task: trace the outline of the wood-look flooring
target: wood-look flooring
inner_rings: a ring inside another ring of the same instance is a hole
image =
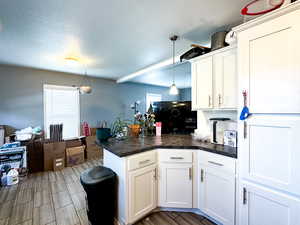
[[[27,177],[20,180],[19,184],[9,187],[2,187],[0,190],[0,225],[89,225],[86,213],[85,193],[80,183],[79,179],[81,172],[88,168],[102,164],[102,159],[97,159],[89,161],[77,166],[64,168],[62,171],[50,172],[45,172],[30,174]],[[201,216],[190,213],[164,212],[156,212],[136,223],[135,225],[214,225],[213,223]]]
[[[0,225],[88,225],[88,222],[86,212],[85,193],[80,183],[80,176],[81,172],[88,168],[98,165],[102,163],[101,159],[89,160],[83,164],[77,166],[64,168],[62,171],[52,172],[45,172],[30,174],[19,182],[19,184],[9,187],[2,187],[0,190]]]
[[[177,212],[155,212],[146,217],[140,221],[134,224],[135,225],[215,225],[215,223],[214,223],[202,216],[193,213]]]

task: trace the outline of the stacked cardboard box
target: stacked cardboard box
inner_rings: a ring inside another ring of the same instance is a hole
[[[53,170],[54,162],[59,161],[65,161],[65,156],[66,142],[62,141],[64,142],[45,142],[43,147],[44,153],[44,170],[46,171]],[[57,169],[59,168],[54,168]]]
[[[85,159],[84,154],[85,146],[78,146],[76,147],[67,148],[66,151],[66,163],[68,167],[77,165],[83,163],[84,163]]]
[[[77,138],[66,140],[66,164],[68,167],[76,165],[83,163],[85,159],[84,154],[85,146],[83,145],[83,141],[84,137],[80,137],[78,138]]]
[[[96,144],[96,136],[90,136],[86,137],[86,157],[89,161],[89,159],[101,158],[102,156],[102,148]]]

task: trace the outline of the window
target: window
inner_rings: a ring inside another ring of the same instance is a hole
[[[51,124],[63,124],[63,138],[65,139],[69,138],[78,137],[80,133],[80,113],[79,96],[79,92],[77,88],[73,87],[64,86],[44,85],[44,124],[47,138],[48,137],[49,139],[50,135],[49,129]]]
[[[159,94],[147,93],[146,98],[146,110],[147,112],[150,106],[150,104],[152,104],[154,102],[161,101],[162,99],[162,98],[161,94]]]

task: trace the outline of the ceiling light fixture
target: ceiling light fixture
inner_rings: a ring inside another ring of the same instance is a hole
[[[179,91],[177,87],[176,88],[175,79],[175,43],[178,38],[178,36],[176,35],[172,36],[170,38],[171,42],[172,40],[173,46],[173,66],[172,70],[173,80],[171,87],[170,85],[169,94],[172,95],[178,95],[179,93]]]
[[[92,87],[91,87],[89,79],[87,74],[86,65],[85,68],[85,73],[82,80],[82,84],[78,87],[80,94],[90,94],[92,91]],[[78,66],[79,64],[79,58],[77,57],[69,56],[71,57],[66,57],[65,59],[69,66]]]
[[[78,66],[79,64],[79,58],[77,57],[69,56],[71,57],[66,57],[64,58],[66,61],[68,65],[68,66],[75,67],[73,66]]]

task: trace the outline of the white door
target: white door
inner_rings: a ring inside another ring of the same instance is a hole
[[[237,108],[237,76],[236,49],[230,49],[228,50],[214,55],[213,59],[214,67],[213,65],[214,71],[214,107],[216,108],[229,109],[233,109]]]
[[[240,225],[296,225],[300,224],[300,200],[282,193],[280,193],[251,183],[243,182],[240,187]]]
[[[160,167],[159,178],[159,206],[163,207],[186,208],[192,208],[192,190],[192,164],[188,163],[188,164],[181,163],[174,164],[176,163],[161,163]]]
[[[208,109],[213,107],[213,99],[212,95],[213,87],[213,60],[212,56],[208,56],[210,57],[203,58],[198,61],[192,63],[192,98],[193,110],[200,109]]]
[[[152,165],[147,167],[139,169],[129,172],[129,222],[132,223],[141,218],[151,211],[156,207],[156,195],[157,191],[156,172],[156,165]]]
[[[200,173],[199,196],[199,206],[202,211],[211,217],[220,222],[224,225],[235,225],[235,178],[234,174],[229,174],[222,172],[220,168],[218,169],[214,169],[200,165]]]
[[[300,129],[300,116],[273,116],[275,115],[261,116],[256,115],[247,120],[247,135],[246,139],[240,137],[240,144],[241,144],[239,153],[240,169],[243,178],[289,192],[300,195],[300,161],[299,163],[300,155],[299,141]]]
[[[298,10],[293,12],[276,18],[272,20],[248,29],[240,33],[238,37],[239,73],[241,77],[241,87],[249,92],[249,104],[251,113],[300,113],[300,65],[299,61],[300,57],[299,35],[300,31],[300,11]],[[242,94],[240,90],[240,97]]]

